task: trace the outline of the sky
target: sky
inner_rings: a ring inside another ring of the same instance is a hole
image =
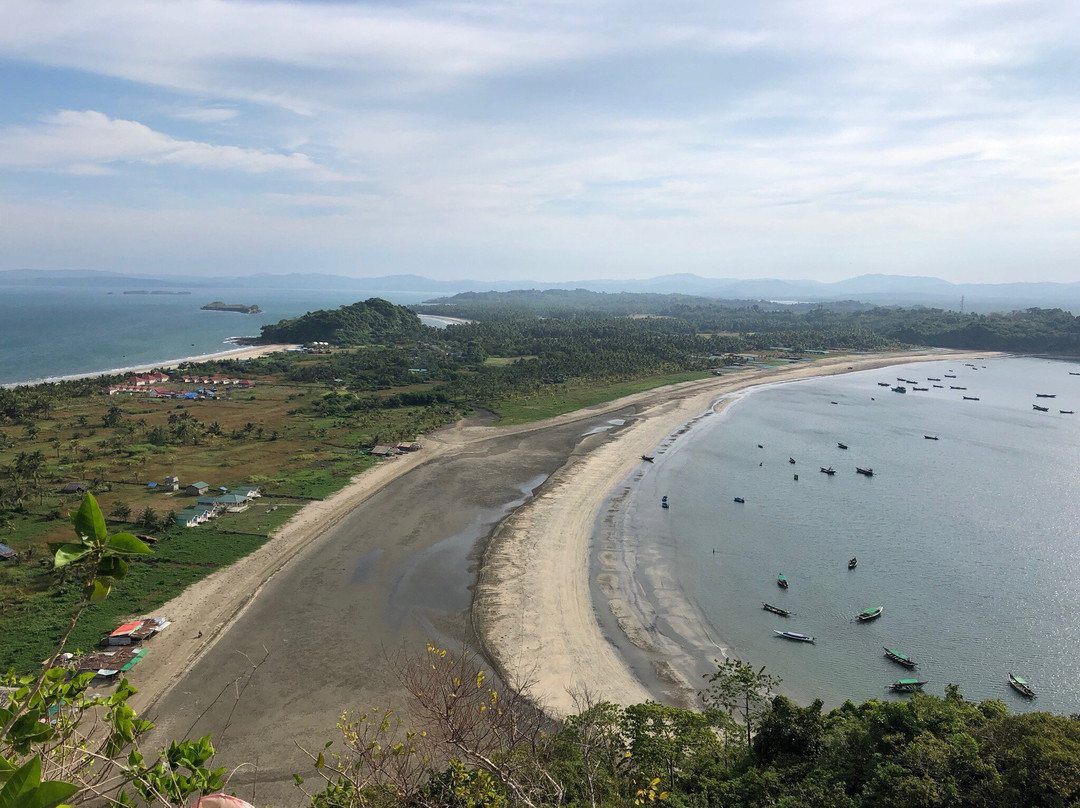
[[[0,1],[0,269],[84,269],[216,276],[257,272],[327,272],[362,277],[409,273],[445,280],[641,278],[685,271],[709,277],[842,279],[869,272],[935,276],[956,281],[1080,280],[1080,4],[1072,0],[777,0],[773,2],[555,0],[367,3],[210,0]]]

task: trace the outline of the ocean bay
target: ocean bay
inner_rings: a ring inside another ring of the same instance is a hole
[[[0,288],[0,384],[56,379],[65,376],[99,373],[212,354],[236,347],[225,341],[231,337],[259,335],[260,326],[322,308],[335,308],[372,297],[382,297],[398,304],[418,303],[432,295],[419,292],[370,292],[351,290],[298,290],[209,284],[182,294],[128,294],[123,291],[150,288],[130,283],[119,286],[86,287],[42,286],[7,284]],[[259,305],[262,313],[252,314],[201,310],[201,306],[214,300]]]
[[[634,570],[635,585],[654,596],[657,580],[676,581],[684,609],[704,622],[703,631],[734,656],[766,667],[784,679],[784,691],[803,701],[819,696],[829,705],[886,696],[886,685],[912,674],[883,657],[883,645],[903,651],[921,663],[916,672],[932,694],[955,682],[969,699],[1003,698],[1012,710],[1044,709],[1066,714],[1080,709],[1072,651],[1080,641],[1077,492],[1080,487],[1080,421],[1057,410],[1080,410],[1080,377],[1069,377],[1070,364],[1039,359],[997,358],[965,364],[956,360],[915,364],[759,388],[734,400],[721,414],[702,419],[685,435],[658,447],[656,463],[643,472],[613,518],[627,553],[651,559]],[[699,639],[675,638],[703,672],[720,649]],[[1040,695],[1034,702],[1022,699],[1006,684],[1008,672],[1026,677]],[[898,394],[878,385],[899,378],[917,380],[929,391]],[[817,637],[815,645],[786,642],[774,630],[798,631]],[[882,618],[862,625],[853,619],[859,610],[884,605]],[[794,612],[786,619],[762,610],[765,601]],[[665,589],[662,608],[652,604],[661,621],[673,594]],[[774,583],[780,571],[792,582],[786,591]],[[926,378],[956,375],[935,389]],[[855,473],[856,466],[874,468],[873,478]],[[1031,404],[1051,405],[1048,414],[1034,411]],[[851,556],[860,558],[857,570],[846,569]],[[1057,394],[1055,399],[1035,399],[1035,392]],[[834,477],[820,473],[821,466],[836,468]],[[659,508],[663,495],[670,496],[671,508]]]

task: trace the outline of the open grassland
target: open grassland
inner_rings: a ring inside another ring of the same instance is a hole
[[[164,532],[152,548],[153,554],[130,565],[128,575],[106,600],[85,610],[68,643],[68,651],[88,651],[127,618],[152,615],[155,609],[204,576],[252,552],[268,540],[269,534],[295,514],[301,504],[259,499],[243,514],[226,514],[214,522],[190,529],[173,528]],[[82,570],[69,568],[53,571],[48,553],[32,553],[5,567],[3,585],[4,599],[0,603],[0,634],[5,638],[0,653],[0,668],[32,671],[52,652],[80,597]],[[140,530],[137,526],[112,524],[109,531]]]
[[[593,386],[583,382],[572,382],[556,386],[534,396],[497,402],[493,408],[500,418],[499,424],[506,426],[531,422],[544,419],[666,385],[709,377],[711,373],[698,371],[670,374],[629,381]]]

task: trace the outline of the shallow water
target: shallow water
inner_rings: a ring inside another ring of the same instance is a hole
[[[641,578],[671,576],[689,614],[696,611],[733,656],[762,665],[783,678],[785,691],[804,702],[818,695],[830,705],[885,696],[887,683],[914,675],[883,657],[882,645],[901,650],[921,663],[915,672],[934,694],[955,682],[969,699],[1003,698],[1013,710],[1080,711],[1080,667],[1075,660],[1080,628],[1080,415],[1059,415],[1058,409],[1080,410],[1080,378],[1067,375],[1077,365],[1034,359],[976,360],[977,370],[955,361],[915,364],[762,388],[738,398],[720,416],[704,419],[660,453],[623,504],[617,527],[652,559]],[[902,377],[930,387],[927,376],[940,377],[947,388],[900,395],[876,384]],[[1026,677],[1039,694],[1033,703],[1012,692],[1006,681],[1009,671]],[[709,644],[683,638],[698,663],[707,663],[716,652]],[[773,630],[797,631],[817,637],[814,646],[783,640]],[[863,608],[884,605],[883,617],[861,625],[852,618]],[[763,600],[796,613],[787,619],[763,611]],[[783,591],[774,583],[778,572],[785,572],[791,587]],[[856,473],[856,465],[875,469],[872,479]],[[858,568],[849,572],[846,560],[858,555]],[[1056,393],[1055,399],[1035,399],[1035,392]],[[1049,406],[1051,413],[1034,412],[1032,403]],[[820,466],[834,466],[836,476],[821,474]],[[666,493],[672,507],[659,508]]]

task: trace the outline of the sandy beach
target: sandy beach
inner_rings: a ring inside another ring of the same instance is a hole
[[[342,710],[406,703],[391,661],[396,651],[416,650],[431,640],[451,647],[478,641],[492,665],[512,685],[528,684],[532,694],[554,712],[572,710],[568,688],[587,686],[593,693],[625,704],[652,698],[678,704],[687,684],[662,666],[663,640],[642,629],[616,574],[602,579],[603,604],[595,603],[590,588],[590,546],[596,520],[606,501],[656,447],[685,433],[721,396],[754,385],[960,355],[946,352],[841,357],[787,367],[747,370],[653,390],[533,424],[502,428],[466,422],[423,437],[423,451],[390,460],[362,475],[335,496],[305,507],[259,551],[212,575],[155,612],[175,620],[135,673],[136,707],[158,725],[159,739],[213,733],[221,764],[237,768],[231,786],[258,781],[259,801],[282,805],[297,800],[291,777],[306,765],[297,745],[312,748],[333,737]],[[614,611],[621,631],[640,644],[655,674],[617,649],[601,628],[597,608]]]
[[[640,413],[608,442],[588,454],[574,457],[547,482],[536,497],[500,525],[486,551],[474,601],[474,618],[488,655],[510,685],[527,688],[537,701],[558,714],[574,710],[572,691],[584,689],[603,699],[628,704],[652,698],[674,703],[691,703],[695,687],[668,663],[665,641],[628,603],[634,594],[623,589],[612,560],[601,551],[599,585],[618,627],[643,653],[654,668],[644,683],[601,629],[589,585],[590,544],[597,518],[607,498],[642,465],[641,456],[681,438],[702,415],[715,409],[719,397],[756,385],[843,373],[901,363],[988,355],[939,352],[838,357],[795,366],[735,373],[716,379],[665,388],[664,395],[641,394]]]
[[[207,354],[166,360],[160,362],[54,377],[7,383],[0,386],[8,388],[88,378],[92,379],[104,375],[115,375],[131,373],[144,373],[159,369],[173,369],[181,364],[223,359],[243,360],[261,357],[296,347],[292,344],[269,344],[257,346],[245,346]]]

